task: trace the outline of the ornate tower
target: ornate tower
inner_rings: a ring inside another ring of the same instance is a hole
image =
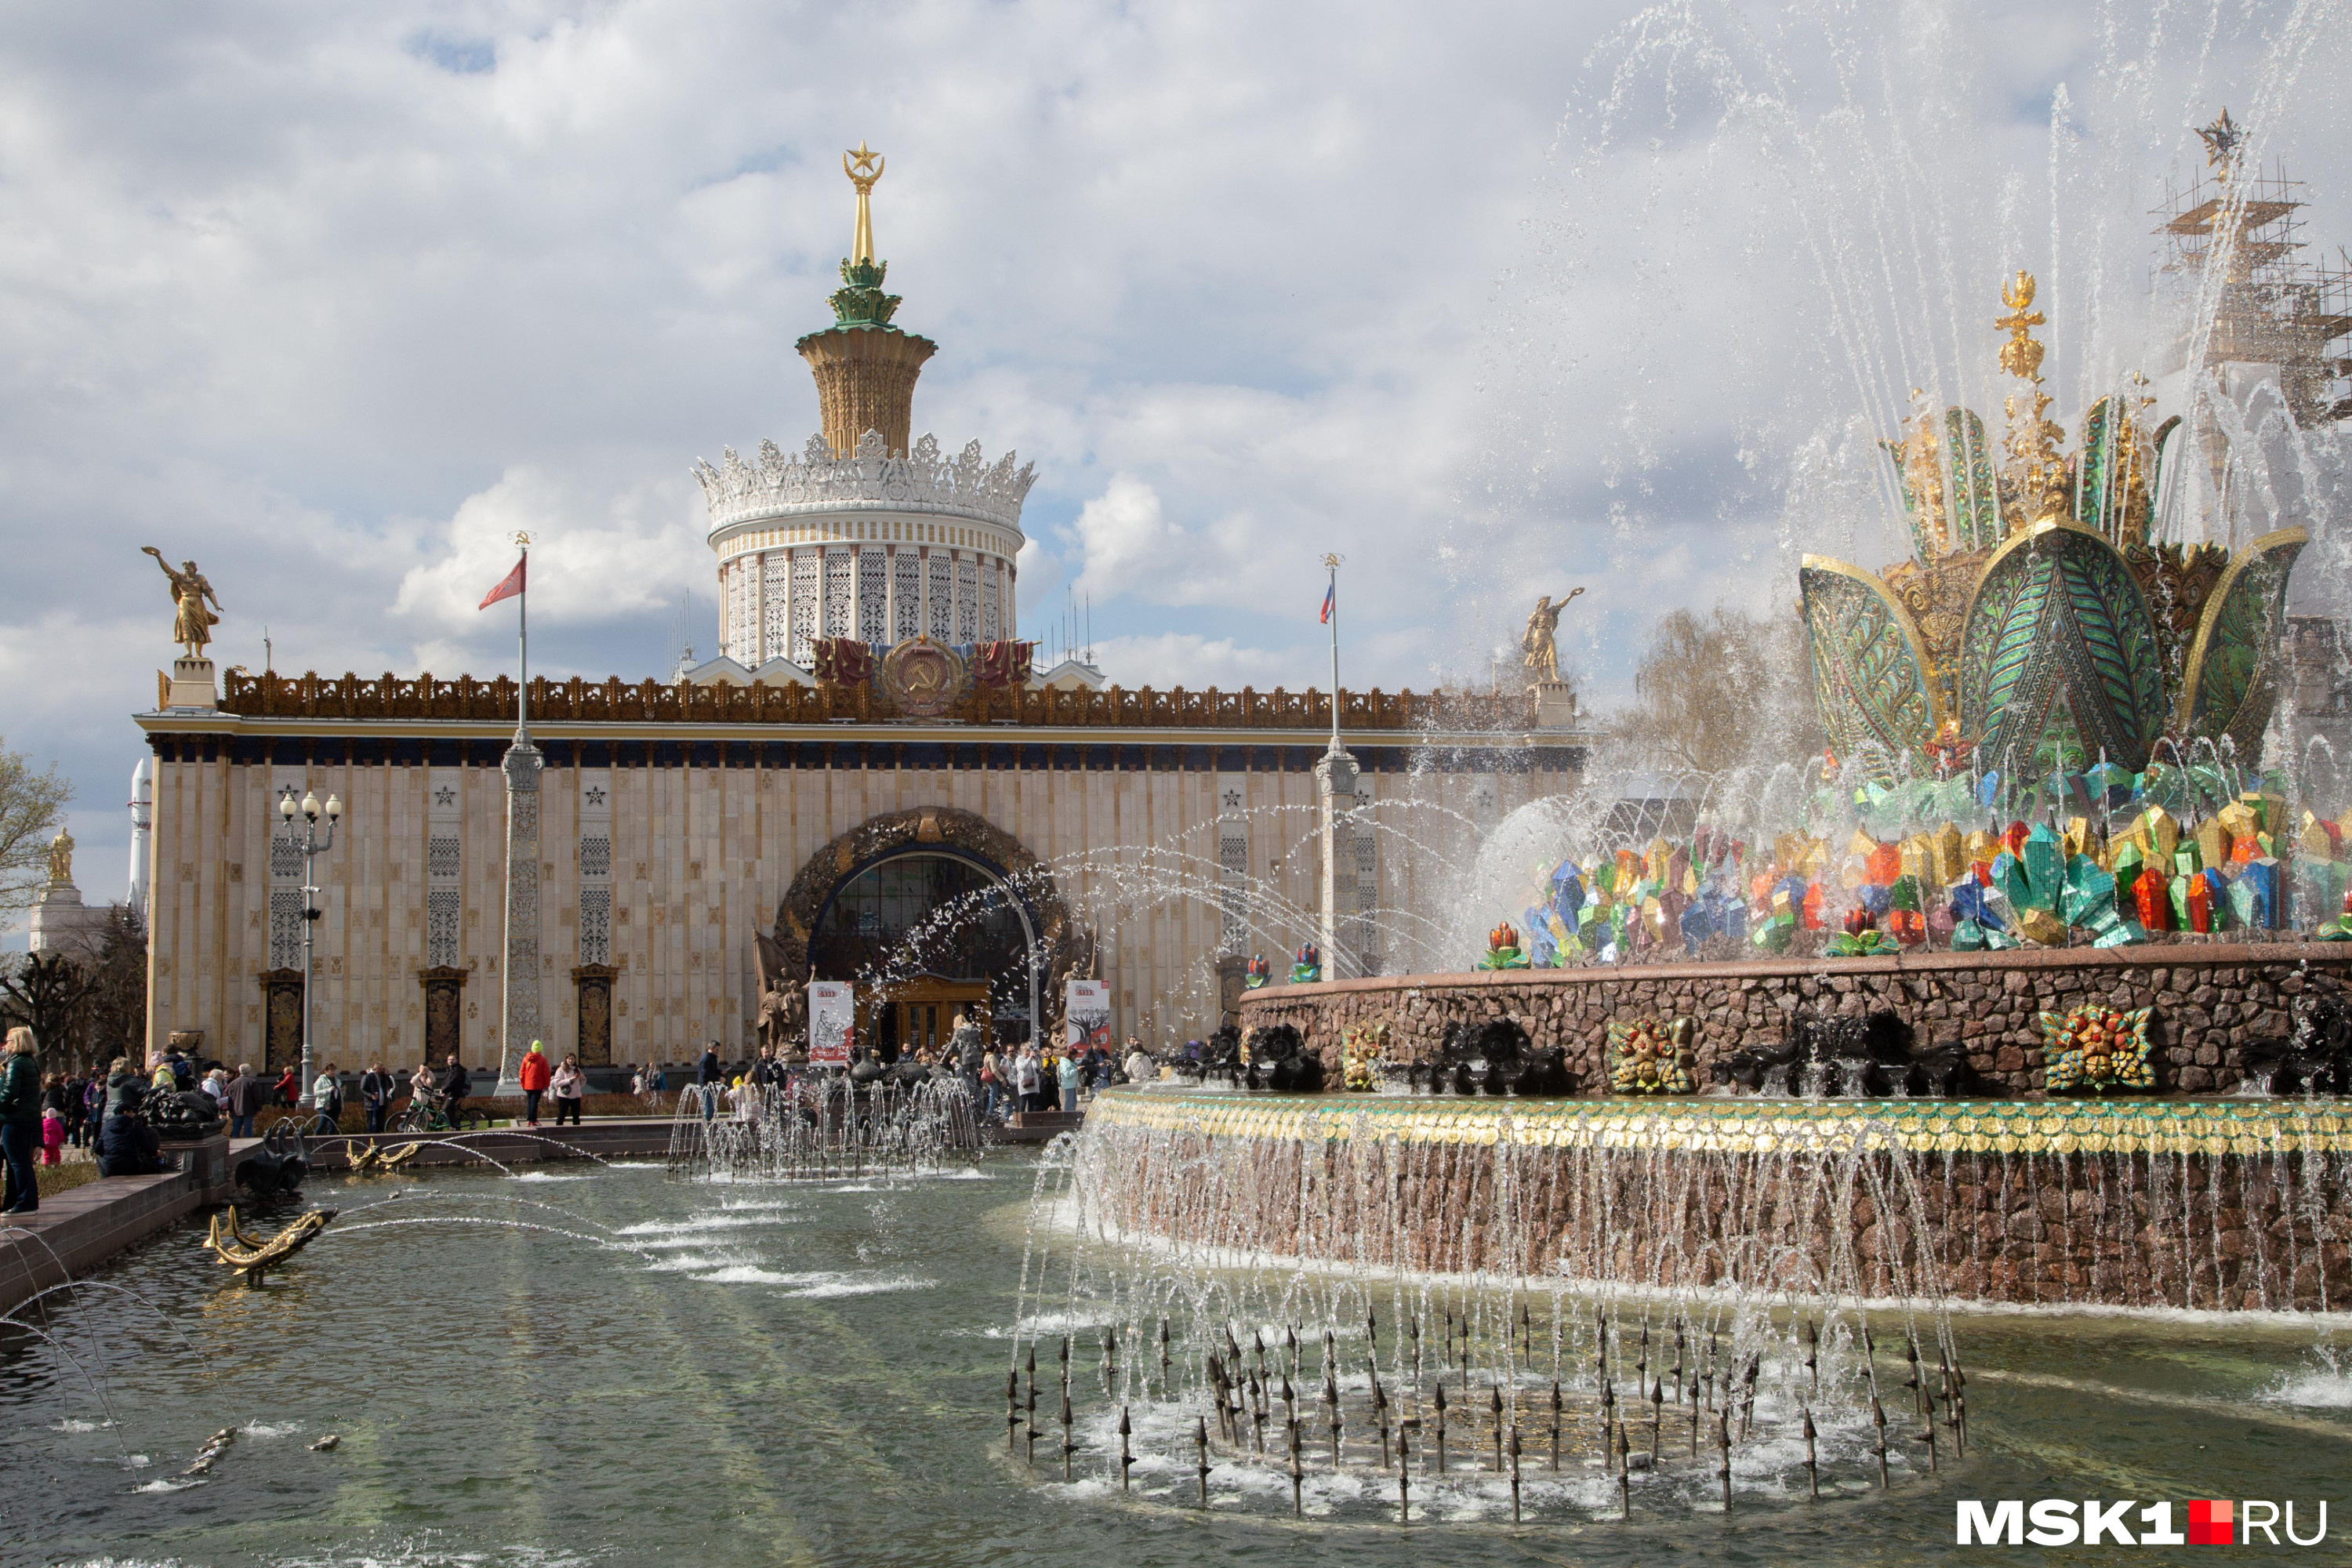
[[[795,345],[811,367],[818,389],[823,434],[836,456],[854,453],[867,430],[880,433],[887,455],[905,456],[910,448],[912,394],[922,365],[937,350],[936,343],[889,323],[901,298],[884,292],[887,264],[873,256],[869,193],[884,171],[884,160],[862,145],[844,157],[844,169],[856,189],[856,218],[852,256],[840,264],[844,286],[829,298],[836,317],[834,328],[803,337]]]
[[[726,448],[719,464],[696,464],[711,521],[708,540],[719,561],[722,655],[762,679],[805,679],[817,641],[847,637],[884,649],[918,637],[955,647],[1016,637],[1015,582],[1023,503],[1035,474],[1011,453],[987,462],[977,440],[950,455],[930,434],[909,439],[915,381],[937,345],[889,324],[900,300],[883,291],[886,267],[873,256],[869,195],[884,162],[862,144],[843,160],[858,196],[854,255],[841,264],[844,286],[831,296],[836,324],[797,342],[817,382],[824,429],[794,456],[764,440],[749,460]]]

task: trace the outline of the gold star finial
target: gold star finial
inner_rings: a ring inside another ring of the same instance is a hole
[[[884,172],[886,162],[883,156],[871,151],[861,138],[859,147],[843,153],[843,168],[856,191],[856,211],[852,262],[870,262],[875,259],[870,211],[870,192]]]

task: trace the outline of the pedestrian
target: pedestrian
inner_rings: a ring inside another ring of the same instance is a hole
[[[747,1077],[738,1079],[729,1092],[729,1099],[733,1108],[735,1119],[740,1122],[755,1123],[761,1120],[762,1110],[761,1088]]]
[[[240,1063],[236,1076],[228,1083],[226,1107],[230,1120],[231,1139],[254,1137],[255,1118],[265,1100],[266,1089],[249,1063]]]
[[[5,1038],[5,1057],[0,1058],[0,1162],[5,1162],[5,1188],[0,1188],[0,1214],[31,1213],[37,1209],[37,1181],[34,1166],[34,1149],[40,1137],[40,1081],[34,1033],[27,1026],[10,1027]]]
[[[1129,1043],[1129,1050],[1123,1068],[1129,1083],[1146,1082],[1157,1076],[1151,1057],[1145,1050],[1139,1039],[1130,1037]]]
[[[982,1055],[979,1074],[984,1116],[992,1118],[997,1114],[1003,1071],[998,1053],[992,1045]]]
[[[318,1134],[331,1134],[338,1131],[341,1100],[340,1080],[335,1065],[331,1062],[325,1066],[311,1085],[311,1096],[316,1115],[313,1130]]]
[[[525,1097],[525,1124],[534,1129],[540,1125],[539,1112],[541,1097],[549,1086],[551,1075],[551,1067],[539,1040],[534,1039],[521,1060],[518,1071],[518,1080]]]
[[[1061,1096],[1061,1108],[1065,1114],[1075,1114],[1078,1110],[1079,1091],[1086,1077],[1084,1061],[1075,1054],[1066,1052],[1060,1063],[1058,1075]]]
[[[558,1127],[564,1126],[567,1115],[574,1127],[581,1124],[584,1089],[584,1075],[573,1055],[567,1055],[551,1076],[551,1087],[556,1107],[555,1123]]]
[[[723,1073],[717,1052],[718,1042],[712,1039],[708,1045],[698,1065],[698,1086],[701,1099],[703,1118],[707,1122],[714,1119],[719,1092],[723,1082]]]
[[[131,1068],[127,1057],[119,1056],[111,1059],[107,1076],[100,1131],[102,1136],[102,1120],[138,1107],[147,1092],[145,1075]]]
[[[470,1078],[455,1051],[446,1054],[444,1072],[436,1088],[443,1098],[442,1113],[453,1126],[457,1125],[459,1110],[463,1100],[470,1094]]]
[[[53,1107],[44,1107],[41,1126],[41,1146],[40,1163],[54,1166],[61,1163],[61,1153],[66,1139],[66,1124],[61,1110]]]
[[[1041,1061],[1034,1042],[1024,1045],[1015,1060],[1013,1087],[1021,1110],[1024,1112],[1040,1110]]]
[[[276,1083],[274,1092],[277,1102],[289,1108],[299,1105],[299,1083],[297,1067],[289,1064]]]
[[[120,1102],[110,1101],[110,1112],[101,1128],[97,1163],[100,1176],[153,1174],[171,1169],[161,1157],[159,1139],[151,1126],[137,1112],[138,1098]]]
[[[372,1062],[361,1080],[361,1091],[368,1132],[374,1134],[383,1131],[389,1109],[397,1089],[397,1080],[394,1075],[384,1070],[380,1062]]]
[[[89,1124],[91,1081],[77,1073],[67,1082],[66,1112],[67,1136],[68,1144],[78,1148],[83,1145],[85,1127]]]

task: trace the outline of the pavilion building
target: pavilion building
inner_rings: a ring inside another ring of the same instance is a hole
[[[937,345],[898,328],[864,213],[829,328],[799,340],[816,383],[820,434],[791,458],[771,444],[701,466],[721,610],[721,654],[667,680],[531,679],[529,735],[542,760],[527,840],[511,835],[509,756],[519,694],[511,679],[249,674],[183,658],[137,721],[153,754],[147,816],[151,1052],[173,1040],[275,1070],[299,1056],[303,856],[276,804],[287,788],[343,802],[337,847],[318,860],[314,1031],[322,1060],[499,1064],[523,1031],[593,1067],[749,1055],[761,1030],[789,1031],[811,977],[857,984],[862,1036],[887,1054],[940,1042],[955,1010],[982,1013],[1003,1039],[1053,1023],[1073,975],[1108,984],[1115,1029],[1160,1046],[1209,1033],[1231,1012],[1244,957],[1331,933],[1338,977],[1442,962],[1430,933],[1482,826],[1576,782],[1588,741],[1533,696],[1343,692],[1335,726],[1328,693],[1108,689],[1084,666],[1036,671],[1018,631],[1017,559],[1032,468],[910,437],[915,382]],[[1338,735],[1356,767],[1316,772]],[[1343,793],[1324,811],[1318,777]]]

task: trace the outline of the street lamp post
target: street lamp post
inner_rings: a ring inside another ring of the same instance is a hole
[[[315,1106],[312,1084],[315,1065],[312,1037],[313,991],[313,944],[316,923],[322,915],[315,901],[320,889],[315,881],[315,857],[332,848],[335,830],[342,809],[339,800],[331,792],[322,808],[313,790],[298,802],[291,785],[285,787],[278,806],[283,820],[291,826],[299,812],[304,820],[303,933],[303,981],[299,1104],[302,1109]],[[317,827],[322,811],[326,820],[326,836],[321,841]]]

